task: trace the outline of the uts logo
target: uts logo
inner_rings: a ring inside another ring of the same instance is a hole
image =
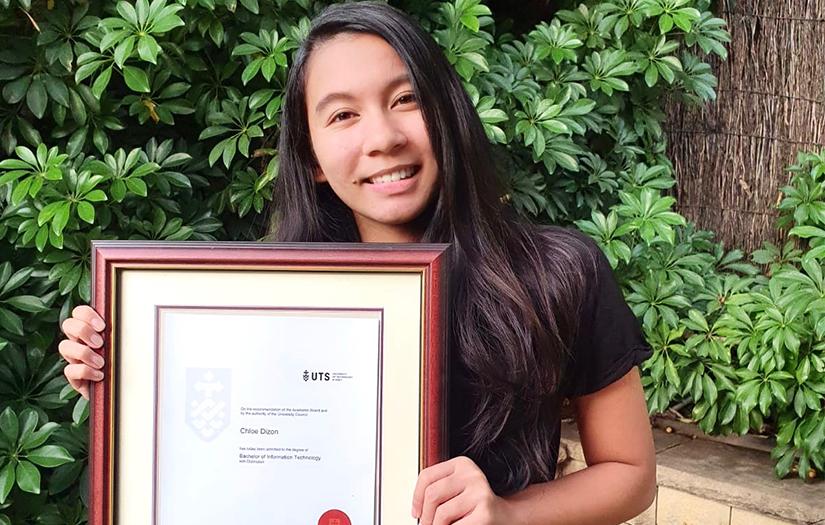
[[[186,420],[188,424],[200,438],[206,441],[210,441],[222,432],[229,424],[229,409],[231,385],[231,369],[216,369],[188,368],[186,372],[187,392]]]
[[[318,371],[310,372],[306,370],[303,373],[303,379],[305,382],[310,380],[315,381],[330,381],[330,373],[328,372]]]

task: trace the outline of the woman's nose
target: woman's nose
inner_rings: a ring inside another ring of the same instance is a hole
[[[387,153],[391,152],[403,146],[407,143],[407,137],[397,122],[395,122],[392,115],[385,112],[380,112],[371,116],[366,127],[363,143],[363,151],[365,155],[371,155]]]

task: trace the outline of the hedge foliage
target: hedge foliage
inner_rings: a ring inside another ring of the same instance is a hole
[[[85,522],[87,404],[67,387],[55,348],[60,320],[76,305],[90,301],[90,239],[247,240],[261,237],[278,163],[276,145],[283,88],[294,50],[307,32],[310,18],[327,2],[308,0],[47,0],[0,0],[0,260],[0,523],[76,524]],[[714,101],[716,81],[706,60],[708,53],[726,57],[724,22],[709,12],[709,0],[612,0],[580,4],[562,1],[560,11],[525,34],[512,34],[510,20],[497,20],[480,0],[398,0],[391,3],[415,15],[439,42],[473,98],[507,180],[507,198],[518,211],[538,221],[576,225],[601,243],[655,352],[642,372],[650,412],[674,411],[697,422],[708,433],[776,433],[777,475],[816,476],[823,468],[825,373],[825,282],[821,265],[825,252],[824,155],[802,154],[781,207],[792,238],[783,248],[768,246],[753,255],[753,265],[739,250],[727,251],[675,212],[669,190],[675,183],[662,128],[664,100],[680,98],[697,104]]]

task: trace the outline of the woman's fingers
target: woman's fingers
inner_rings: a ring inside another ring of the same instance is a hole
[[[99,370],[104,364],[104,359],[91,348],[102,348],[104,342],[100,333],[105,329],[105,324],[102,318],[90,307],[86,305],[81,305],[73,309],[72,316],[64,321],[60,327],[69,339],[61,341],[58,348],[60,353],[69,364],[64,369],[64,373],[71,386],[87,399],[89,398],[89,381],[99,381],[103,379],[103,373]]]
[[[87,400],[89,400],[90,395],[89,388],[89,383],[86,381],[78,382],[76,381],[74,382],[70,380],[69,382],[72,387],[81,394],[81,396]]]
[[[426,489],[432,484],[443,478],[450,476],[455,471],[452,460],[449,460],[444,462],[438,463],[423,470],[419,474],[413,495],[412,508],[412,514],[414,518],[420,518],[424,502],[424,497]]]
[[[61,325],[64,332],[71,340],[85,343],[87,345],[94,348],[98,348],[102,346],[103,342],[102,336],[93,329],[91,325],[86,322],[76,318],[70,317],[65,320]]]
[[[89,381],[98,381],[102,380],[104,376],[103,372],[94,369],[82,363],[68,364],[64,369],[64,373],[71,386],[87,399],[89,398]]]
[[[432,523],[434,525],[452,525],[458,523],[466,523],[462,518],[472,513],[473,507],[472,499],[464,493],[462,493],[439,505],[435,513]],[[421,524],[425,523],[422,519]]]
[[[82,363],[77,363],[75,364],[68,364],[64,369],[64,373],[69,381],[99,381],[103,379],[104,375],[102,371],[94,369]]]
[[[104,358],[92,350],[87,346],[72,340],[62,340],[59,344],[58,348],[61,355],[71,364],[83,363],[94,369],[100,369],[104,364]]]
[[[87,323],[97,332],[102,332],[105,327],[105,324],[103,320],[96,311],[87,305],[81,305],[74,308],[71,316]]]
[[[445,518],[452,516],[459,518],[464,514],[455,515],[457,502],[453,501],[462,493],[465,488],[465,483],[456,476],[451,475],[440,479],[427,486],[424,492],[420,520],[420,525],[432,525],[442,523],[453,523],[451,522],[443,522]]]

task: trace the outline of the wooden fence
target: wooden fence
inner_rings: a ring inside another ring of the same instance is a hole
[[[676,190],[679,211],[702,228],[713,230],[728,248],[758,249],[764,241],[781,242],[785,236],[775,228],[776,207],[782,195],[778,190],[790,181],[786,166],[794,163],[798,150],[819,151],[825,143],[825,0],[720,0],[719,15],[727,21],[732,38],[728,61],[712,64],[719,81],[717,102],[700,109],[675,102],[669,105],[666,127],[669,143],[668,153],[674,163],[678,183]]]

